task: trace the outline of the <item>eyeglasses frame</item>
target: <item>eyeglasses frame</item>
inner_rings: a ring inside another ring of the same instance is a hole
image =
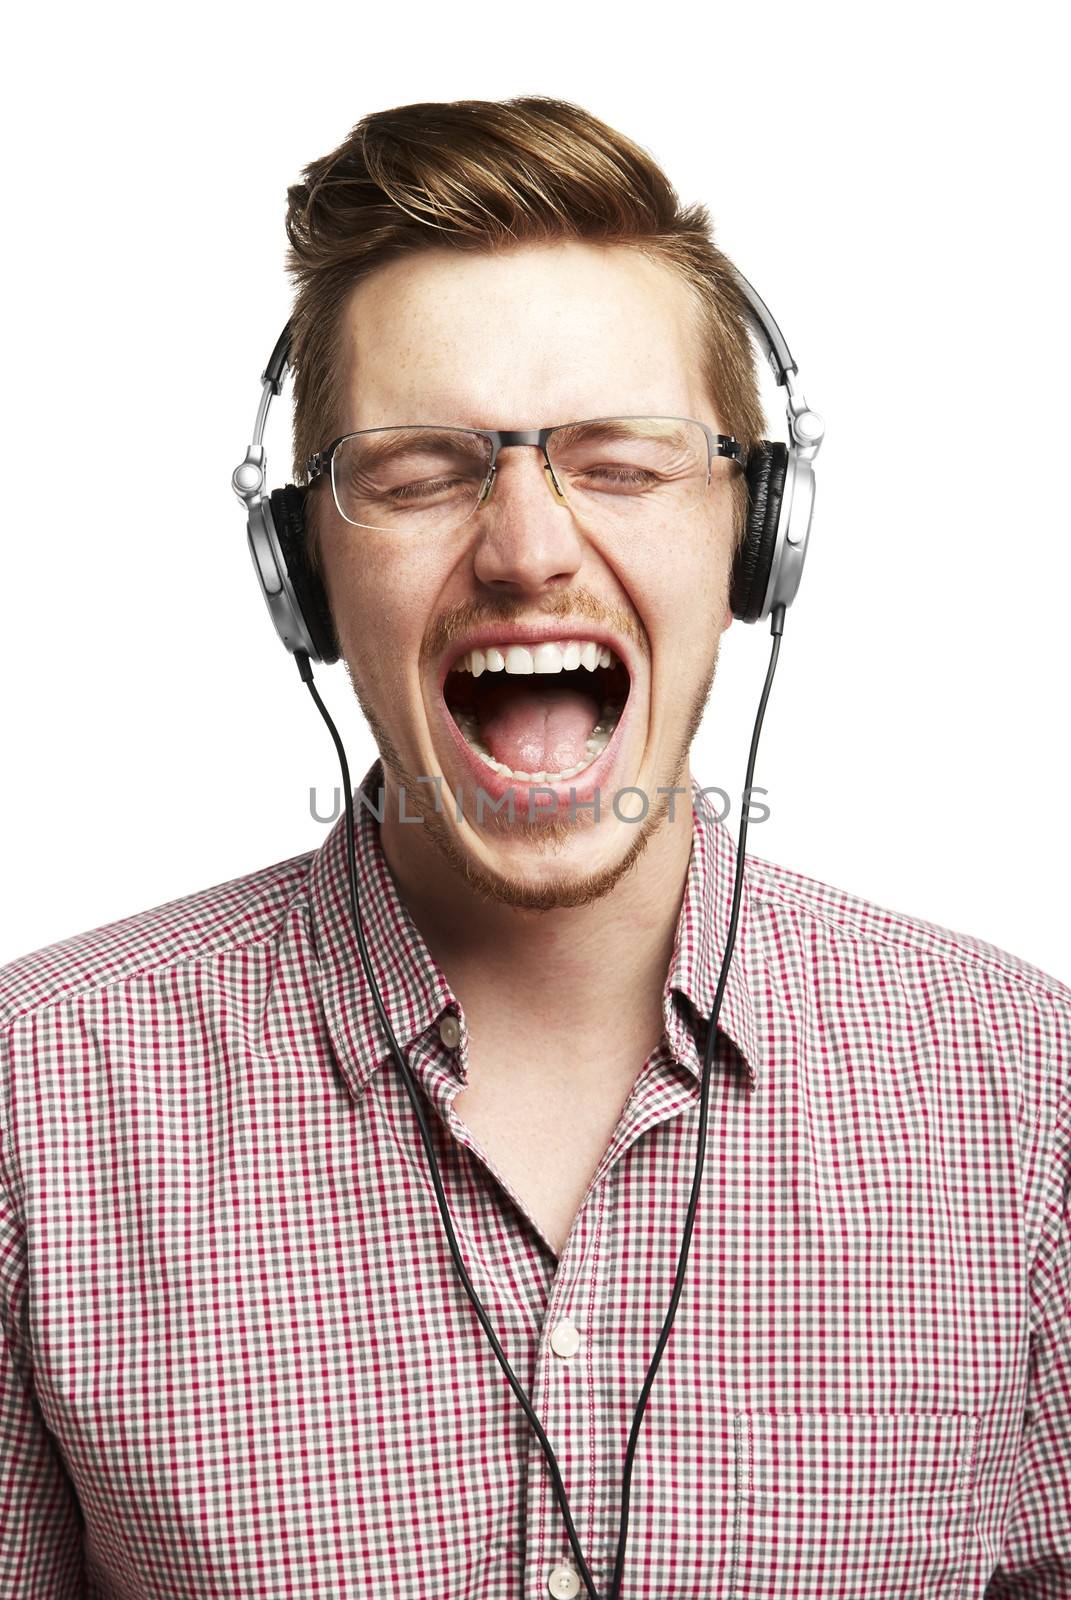
[[[306,465],[310,486],[326,473],[330,474],[336,509],[342,514],[335,489],[332,464],[335,453],[348,439],[362,435],[407,429],[440,429],[490,439],[492,451],[487,473],[475,505],[465,521],[489,499],[496,478],[498,454],[503,447],[528,446],[540,449],[544,458],[544,472],[552,493],[560,505],[568,504],[555,475],[547,447],[548,440],[554,432],[595,422],[647,420],[649,413],[591,418],[533,429],[509,430],[467,428],[452,424],[396,424],[377,428],[353,430],[338,437],[307,460]],[[734,460],[742,469],[745,465],[742,448],[735,437],[716,433],[700,419],[678,416],[651,416],[650,421],[684,421],[699,427],[705,435],[708,454],[706,484],[709,488],[714,456]]]

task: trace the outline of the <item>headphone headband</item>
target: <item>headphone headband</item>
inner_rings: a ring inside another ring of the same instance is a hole
[[[769,362],[779,385],[785,387],[788,383],[790,374],[796,375],[798,368],[779,326],[768,307],[751,284],[737,269],[732,269],[738,286],[747,303],[753,326],[765,345]]]

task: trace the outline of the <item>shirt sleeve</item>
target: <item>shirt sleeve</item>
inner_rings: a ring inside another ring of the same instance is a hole
[[[0,1119],[0,1595],[18,1596],[20,1600],[81,1600],[86,1594],[83,1560],[83,1522],[81,1510],[55,1444],[44,1423],[34,1389],[30,1351],[24,1323],[27,1288],[27,1266],[23,1230],[8,1182],[6,1134]]]
[[[1066,1600],[1071,1594],[1071,1050],[1063,1049],[1058,1064],[1058,1101],[1054,1142],[1045,1177],[1043,1227],[1031,1277],[1031,1345],[1026,1409],[1016,1484],[1010,1504],[1001,1559],[985,1591],[985,1600]],[[1071,1013],[1066,1031],[1059,1035],[1058,1051],[1071,1033]]]

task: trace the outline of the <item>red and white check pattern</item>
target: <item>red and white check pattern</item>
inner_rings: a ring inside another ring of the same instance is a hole
[[[388,1596],[398,1600],[543,1600],[554,1569],[573,1564],[543,1456],[454,1272],[412,1110],[378,1031],[348,915],[343,817],[320,849],[27,955],[0,970],[0,1591],[16,1600]],[[1008,954],[751,858],[712,1076],[708,1156],[684,1292],[647,1409],[633,1483],[623,1600],[921,1597],[1051,1600],[1071,1595],[1071,990]],[[397,898],[368,809],[360,810],[358,849],[366,930],[392,1023],[424,1094],[460,1250],[498,1336],[556,1451],[581,1543],[603,1594],[612,1573],[627,1432],[671,1294],[695,1160],[703,1016],[710,1013],[731,898],[735,845],[727,828],[700,814],[664,1006],[665,1040],[644,1065],[560,1260],[450,1108],[468,1064],[465,1015]],[[565,1319],[580,1333],[575,1355],[556,1354],[550,1337]],[[445,1048],[436,1025],[450,1011],[460,1019],[460,1047]]]

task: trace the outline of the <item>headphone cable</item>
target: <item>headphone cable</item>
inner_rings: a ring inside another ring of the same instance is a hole
[[[549,1466],[554,1492],[564,1521],[570,1545],[590,1600],[600,1600],[579,1543],[556,1458],[543,1428],[504,1353],[465,1268],[453,1228],[430,1133],[420,1101],[419,1090],[396,1039],[374,977],[360,913],[357,879],[354,812],[348,764],[338,731],[315,686],[308,652],[294,651],[299,673],[331,734],[340,763],[347,823],[347,863],[351,909],[360,957],[374,1006],[417,1120],[455,1268],[504,1373],[538,1439]],[[736,935],[742,891],[749,804],[760,733],[778,659],[785,609],[781,604],[771,612],[772,649],[752,735],[739,828],[733,897],[723,958],[707,1035],[701,1084],[698,1152],[690,1201],[670,1306],[637,1404],[625,1458],[620,1529],[613,1578],[607,1600],[620,1600],[628,1522],[631,1476],[643,1416],[681,1295],[705,1160],[709,1084],[718,1019]]]

